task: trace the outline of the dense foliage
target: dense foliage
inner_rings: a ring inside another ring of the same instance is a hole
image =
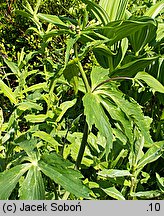
[[[95,199],[99,200],[110,199],[124,200],[129,199],[163,199],[164,195],[164,100],[164,61],[163,52],[164,32],[163,15],[164,1],[139,1],[117,0],[102,0],[94,2],[89,0],[73,1],[59,1],[23,0],[23,6],[19,0],[2,3],[0,7],[0,116],[0,199],[25,199],[29,200],[50,199]]]

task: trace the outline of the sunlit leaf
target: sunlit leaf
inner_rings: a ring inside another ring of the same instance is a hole
[[[109,196],[117,200],[125,200],[124,196],[114,187],[109,187],[111,188],[102,188],[103,191]]]
[[[0,89],[3,94],[9,99],[11,103],[17,104],[17,100],[16,97],[11,88],[9,88],[1,79],[0,82]]]

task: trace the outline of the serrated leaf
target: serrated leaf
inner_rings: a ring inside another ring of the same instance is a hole
[[[21,200],[44,200],[45,198],[45,192],[43,179],[38,167],[33,165],[29,170],[25,179],[23,182],[19,191],[19,196]]]
[[[162,154],[164,150],[164,141],[158,141],[160,142],[156,142],[152,145],[153,146],[149,148],[144,155],[139,161],[137,167],[138,169],[142,168],[146,165],[152,162],[157,160]]]
[[[34,133],[33,134],[34,137],[38,137],[43,140],[49,143],[52,147],[56,148],[56,146],[61,146],[61,144],[60,144],[49,134],[43,131],[37,131]]]
[[[103,107],[101,106],[99,96],[95,94],[91,93],[86,93],[84,97],[83,98],[84,109],[84,113],[86,116],[86,120],[88,124],[90,131],[93,125],[97,126],[96,127],[102,135],[106,138],[107,142],[106,149],[106,157],[107,157],[112,148],[112,142],[113,144],[112,138],[113,140],[112,129],[109,120],[107,116],[104,111]]]
[[[125,200],[124,196],[114,187],[109,187],[111,188],[104,188],[106,189],[102,188],[102,189],[107,195],[117,200]]]
[[[144,136],[145,141],[145,145],[150,146],[153,142],[150,135],[149,130],[146,119],[145,119],[141,108],[132,98],[130,99],[131,101],[126,100],[124,97],[123,93],[117,90],[106,90],[108,91],[102,90],[100,90],[98,91],[100,95],[103,94],[107,96],[115,102],[118,107],[122,110],[129,119],[129,120],[133,120],[140,130],[142,135]]]
[[[42,160],[39,161],[39,166],[43,173],[54,181],[58,184],[62,186],[65,190],[71,192],[69,193],[73,193],[76,197],[80,197],[89,198],[89,194],[90,190],[84,185],[82,183],[79,177],[80,175],[81,174],[77,171],[73,169],[64,168],[59,166],[53,166],[46,163]],[[81,177],[82,179],[82,174]]]
[[[164,93],[164,87],[159,81],[149,74],[145,72],[140,72],[136,74],[135,78],[138,79],[142,80],[147,83],[148,87],[149,86],[155,91],[162,93]]]
[[[114,178],[118,177],[131,176],[131,174],[128,170],[124,170],[112,169],[105,169],[103,170],[98,172],[98,175],[109,178]]]
[[[13,190],[18,182],[21,176],[30,168],[31,164],[27,163],[26,164],[18,165],[12,168],[1,173],[0,174],[0,200],[4,200],[8,199]]]
[[[9,99],[11,103],[17,104],[17,100],[15,95],[12,91],[12,89],[7,86],[1,79],[0,81],[0,89],[5,96]]]

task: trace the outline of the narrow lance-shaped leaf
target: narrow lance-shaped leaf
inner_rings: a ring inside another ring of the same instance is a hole
[[[68,28],[66,24],[63,22],[61,20],[58,16],[46,14],[39,13],[38,12],[37,17],[44,21],[55,24],[56,25],[60,27],[67,28]]]
[[[90,131],[93,125],[97,126],[96,127],[102,135],[106,138],[107,142],[106,149],[106,158],[107,158],[109,153],[112,148],[112,137],[113,139],[111,124],[110,126],[109,120],[103,109],[102,105],[101,107],[99,96],[95,94],[91,93],[87,93],[83,98],[84,109],[84,113],[86,116],[86,120],[89,126]]]
[[[34,137],[38,137],[43,140],[47,142],[53,147],[60,146],[60,144],[49,134],[43,131],[36,131],[33,135]]]
[[[164,0],[163,0],[159,2],[158,2],[154,5],[149,8],[144,15],[147,16],[154,18],[161,12],[164,7]]]
[[[98,172],[98,175],[108,178],[114,178],[118,177],[131,176],[131,174],[128,170],[124,170],[112,169],[105,169],[103,170]]]
[[[0,89],[5,96],[9,99],[11,103],[17,104],[17,100],[15,95],[12,91],[12,89],[7,86],[1,79],[0,81]]]
[[[114,187],[109,187],[111,188],[102,188],[103,191],[109,196],[117,200],[125,200],[124,196]]]
[[[139,161],[137,167],[138,169],[142,168],[146,165],[152,162],[157,160],[162,154],[164,150],[164,141],[160,141],[155,143],[151,146],[153,147],[150,147],[144,155]]]
[[[162,93],[164,93],[164,87],[159,81],[149,74],[145,72],[140,72],[136,74],[135,78],[138,79],[142,80],[148,84],[146,85],[148,85],[155,91]]]
[[[1,173],[0,174],[0,200],[4,200],[8,199],[12,192],[19,180],[22,175],[30,168],[31,164],[27,163],[29,164],[26,164],[18,165],[12,168]]]
[[[20,189],[19,194],[21,200],[44,200],[45,198],[45,192],[43,179],[40,171],[38,167],[34,165],[29,169],[29,170],[25,179],[22,184]]]

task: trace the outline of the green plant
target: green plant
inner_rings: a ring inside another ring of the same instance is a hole
[[[162,69],[159,63],[158,78],[152,74],[153,67],[161,60],[161,53],[156,52],[157,47],[162,45],[162,39],[159,22],[153,18],[158,9],[163,7],[163,1],[147,11],[147,16],[137,17],[131,16],[127,9],[128,1],[117,0],[113,1],[112,8],[106,3],[109,1],[101,1],[97,4],[88,0],[84,0],[68,11],[70,17],[60,16],[38,13],[40,2],[39,0],[34,8],[26,1],[25,10],[16,10],[17,14],[22,15],[30,19],[36,25],[28,29],[39,37],[39,49],[26,53],[24,48],[17,54],[17,64],[3,57],[5,63],[11,71],[1,76],[0,87],[1,95],[7,99],[6,105],[12,114],[6,115],[2,106],[0,126],[1,130],[1,162],[0,186],[7,182],[6,187],[0,187],[0,199],[12,198],[19,199],[73,199],[80,198],[107,199],[111,197],[115,199],[132,199],[153,198],[158,196],[163,197],[161,170],[155,170],[158,182],[152,190],[153,180],[150,179],[149,164],[163,159],[164,141],[159,139],[152,139],[150,132],[152,121],[152,116],[145,116],[141,106],[137,103],[139,92],[147,93],[146,88],[151,90],[153,94],[163,97],[164,89],[161,79]],[[52,55],[52,46],[56,49]],[[59,54],[64,53],[64,58]],[[131,89],[134,93],[130,94]]]

